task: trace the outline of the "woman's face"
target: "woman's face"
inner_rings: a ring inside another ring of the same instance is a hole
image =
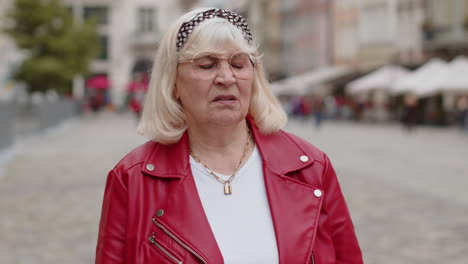
[[[210,125],[227,126],[236,124],[245,119],[249,108],[254,72],[254,63],[249,55],[233,49],[227,49],[222,53],[201,53],[197,54],[190,60],[179,62],[177,70],[175,93],[176,98],[181,101],[189,126],[199,126]]]

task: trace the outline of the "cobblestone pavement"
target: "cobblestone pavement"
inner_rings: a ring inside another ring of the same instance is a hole
[[[328,154],[337,172],[351,212],[363,252],[365,263],[375,264],[390,263],[413,264],[427,264],[438,263],[457,264],[468,263],[468,168],[468,135],[454,129],[420,128],[410,134],[395,125],[382,125],[339,123],[328,123],[316,130],[311,121],[305,122],[290,120],[287,129],[310,141]]]
[[[60,128],[37,135],[23,138],[16,148],[16,155],[5,164],[4,175],[0,177],[0,264],[18,264],[93,263],[104,183],[107,173],[123,155],[136,146],[144,142],[144,138],[137,136],[135,132],[136,121],[130,115],[120,116],[104,113],[97,116],[85,116],[68,122]]]
[[[468,263],[468,194],[465,190],[468,186],[468,135],[464,135],[453,129],[419,129],[409,135],[396,126],[382,125],[356,125],[348,123],[327,123],[319,130],[314,128],[311,121],[303,122],[291,119],[286,129],[306,138],[323,150],[330,156],[339,177],[354,220],[366,263],[384,264],[389,263],[419,264],[444,263],[454,264]],[[146,140],[134,133],[135,121],[130,115],[116,115],[103,113],[97,116],[85,116],[68,122],[59,129],[22,138],[15,148],[15,154],[5,163],[0,165],[0,264],[44,263],[93,263],[94,251],[105,177],[109,169],[128,151]]]

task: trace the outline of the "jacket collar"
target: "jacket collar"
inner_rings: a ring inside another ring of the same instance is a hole
[[[162,178],[182,178],[188,175],[190,170],[189,155],[189,142],[187,133],[185,132],[179,141],[175,143],[166,145],[157,143],[154,143],[154,146],[150,154],[146,160],[142,169],[143,173]]]
[[[256,143],[263,160],[264,165],[268,167],[279,175],[283,175],[289,172],[301,169],[311,164],[314,160],[313,158],[306,155],[304,150],[291,139],[291,136],[283,131],[279,131],[269,135],[266,135],[260,132],[258,128],[252,120],[248,118],[251,129]]]
[[[311,164],[315,159],[306,155],[304,150],[294,142],[288,134],[282,131],[267,135],[260,132],[258,128],[249,116],[247,119],[264,164],[280,175],[285,174],[288,172],[298,170]],[[187,133],[184,133],[180,140],[175,143],[167,145],[159,144],[155,144],[151,153],[148,157],[143,168],[143,172],[147,174],[162,178],[182,178],[188,175],[190,170],[189,155],[189,142]],[[174,166],[174,162],[178,162],[178,166]]]

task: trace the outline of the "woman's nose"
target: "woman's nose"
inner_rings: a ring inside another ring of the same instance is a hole
[[[235,76],[229,63],[224,61],[220,61],[218,67],[218,69],[217,74],[215,78],[215,82],[228,86],[232,84],[236,81]]]

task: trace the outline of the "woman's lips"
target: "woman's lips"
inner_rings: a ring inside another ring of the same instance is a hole
[[[216,96],[213,100],[213,102],[218,102],[227,103],[236,101],[238,99],[235,96],[231,95],[220,95]]]

